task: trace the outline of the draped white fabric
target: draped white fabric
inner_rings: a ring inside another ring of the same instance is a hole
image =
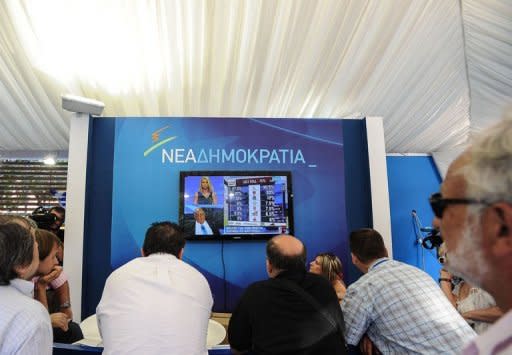
[[[467,0],[412,1],[408,0],[244,0],[123,1],[113,0],[0,0],[0,151],[27,150],[66,150],[68,145],[69,115],[60,108],[60,94],[67,93],[93,98],[105,102],[104,116],[212,116],[329,118],[362,116],[383,116],[387,152],[428,152],[449,150],[466,142],[470,126],[470,86],[471,90],[471,111],[480,127],[494,119],[511,93],[511,2]],[[470,59],[466,66],[466,53]]]
[[[478,131],[486,127],[498,118],[503,116],[504,109],[512,104],[512,2],[508,0],[483,1],[479,0],[464,0],[463,5],[464,30],[466,41],[466,53],[471,93],[471,123],[472,131]]]

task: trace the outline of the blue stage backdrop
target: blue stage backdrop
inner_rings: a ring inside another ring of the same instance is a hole
[[[91,314],[98,301],[105,278],[114,269],[139,255],[146,229],[152,222],[165,220],[178,221],[179,185],[179,171],[210,170],[253,171],[291,171],[294,198],[295,234],[307,247],[309,260],[318,252],[331,251],[339,255],[346,267],[350,263],[347,238],[349,229],[371,225],[368,163],[364,121],[316,119],[156,118],[94,119],[88,173],[88,198],[86,210],[84,288],[84,315]],[[184,259],[198,269],[209,281],[215,300],[214,311],[231,311],[247,285],[267,277],[265,269],[265,241],[191,241],[186,244]],[[356,275],[347,267],[347,281],[353,280]]]

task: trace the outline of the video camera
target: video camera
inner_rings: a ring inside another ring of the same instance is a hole
[[[423,238],[421,243],[424,248],[430,250],[435,248],[437,249],[442,245],[443,241],[440,234],[440,231],[436,228],[426,227],[428,228],[421,228],[422,233],[423,232],[428,232],[429,234],[425,237]]]
[[[57,218],[54,214],[50,213],[50,211],[42,206],[36,208],[29,217],[30,218],[36,222],[37,226],[41,229],[50,230],[50,228],[54,223],[57,219]]]

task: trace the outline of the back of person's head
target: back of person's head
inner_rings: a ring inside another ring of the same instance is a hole
[[[34,253],[34,239],[29,229],[23,227],[16,223],[8,223],[0,225],[0,285],[9,285],[10,281],[18,277],[16,270],[16,268],[23,267],[32,264]]]
[[[306,271],[306,247],[299,240],[292,236],[280,235],[271,239],[267,242],[266,251],[268,262],[275,268],[284,271]],[[284,239],[289,239],[294,245],[292,251],[286,243],[280,243]],[[301,244],[297,249],[297,242]]]
[[[351,232],[349,239],[351,252],[363,263],[367,263],[373,260],[388,256],[387,251],[382,236],[376,230],[369,228],[362,228]]]
[[[37,228],[37,226],[36,222],[29,218],[18,215],[0,215],[0,225],[10,223],[15,223],[27,229],[36,228]]]
[[[185,245],[185,238],[181,227],[174,223],[167,221],[163,222],[157,222],[152,224],[146,233],[143,245],[143,251],[145,256],[157,253],[162,253],[171,254],[177,257]]]
[[[330,281],[332,282],[338,279],[343,279],[342,265],[341,261],[337,256],[332,253],[319,253],[315,258],[320,258],[320,264],[322,275]]]
[[[36,239],[38,243],[39,253],[39,259],[42,260],[46,258],[49,255],[53,248],[60,245],[60,241],[56,235],[49,231],[42,229],[37,229],[35,233]]]

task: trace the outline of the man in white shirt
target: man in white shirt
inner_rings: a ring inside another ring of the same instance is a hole
[[[202,208],[198,208],[194,211],[195,225],[195,235],[214,235],[213,231],[206,220],[206,216],[205,212]]]
[[[430,196],[430,203],[440,226],[441,233],[446,247],[446,257],[445,268],[454,275],[459,276],[470,283],[487,291],[495,298],[497,306],[506,314],[491,327],[467,346],[463,354],[512,354],[512,131],[512,112],[507,119],[483,133],[467,151],[451,164],[441,188],[441,192]]]
[[[142,256],[131,261],[114,271],[107,279],[101,300],[96,310],[100,332],[103,338],[104,354],[207,354],[206,341],[208,323],[213,301],[209,286],[204,276],[191,266],[182,261],[185,239],[180,227],[172,222],[160,222],[154,224],[147,230],[142,250]]]
[[[30,230],[16,223],[0,224],[0,354],[52,354],[52,329],[48,312],[41,303],[33,299],[33,284],[30,280],[34,276],[39,264],[38,246]]]

